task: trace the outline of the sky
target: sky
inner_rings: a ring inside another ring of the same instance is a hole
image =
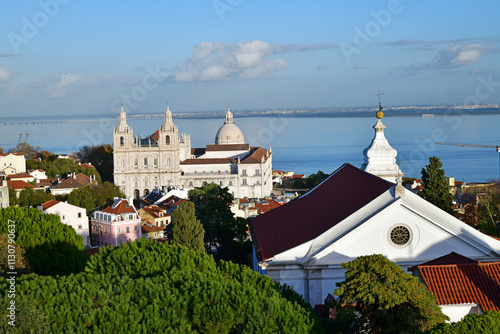
[[[29,1],[0,0],[0,118],[12,117],[96,115],[117,115],[121,104],[131,114],[157,114],[163,112],[168,102],[172,112],[224,111],[228,106],[235,110],[377,106],[377,91],[383,92],[382,103],[387,106],[480,103],[495,103],[500,101],[500,26],[498,1],[330,1],[193,0],[181,1],[101,1],[51,0]]]

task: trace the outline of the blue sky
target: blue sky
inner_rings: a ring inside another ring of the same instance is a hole
[[[377,104],[376,91],[382,91],[384,105],[420,105],[446,103],[461,104],[467,101],[500,102],[500,24],[498,18],[500,3],[496,1],[292,1],[229,0],[187,1],[87,1],[65,0],[17,1],[0,0],[0,99],[1,117],[27,117],[39,115],[117,114],[121,102],[130,113],[161,113],[168,101],[173,112],[222,111],[230,104],[232,110],[259,109],[372,106]]]

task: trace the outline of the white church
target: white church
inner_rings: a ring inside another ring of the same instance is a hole
[[[272,151],[259,147],[252,147],[245,142],[243,134],[233,120],[233,115],[228,107],[225,117],[225,121],[215,136],[215,143],[202,148],[192,148],[190,135],[180,134],[177,126],[173,123],[171,110],[167,107],[164,118],[164,122],[156,132],[144,139],[134,136],[133,129],[127,123],[126,112],[122,109],[120,113],[118,126],[114,128],[113,138],[114,184],[119,186],[127,197],[139,198],[146,195],[156,187],[167,186],[189,189],[201,186],[205,183],[215,183],[223,187],[227,187],[235,198],[264,198],[270,195],[272,190]]]
[[[481,262],[500,261],[500,241],[476,230],[401,186],[402,173],[396,163],[397,152],[389,145],[384,133],[385,127],[382,122],[383,113],[380,106],[375,127],[375,136],[369,147],[363,152],[365,159],[361,169],[346,163],[332,173],[326,180],[300,198],[264,214],[248,219],[256,256],[260,267],[276,282],[289,284],[312,305],[323,304],[326,297],[336,289],[336,283],[345,279],[341,264],[365,255],[382,254],[404,270],[454,252]]]

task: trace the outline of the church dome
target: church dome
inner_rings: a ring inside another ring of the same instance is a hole
[[[226,113],[226,119],[224,124],[218,131],[215,138],[215,145],[238,144],[244,144],[244,137],[242,131],[234,124],[233,120],[233,116],[228,107],[228,111]]]

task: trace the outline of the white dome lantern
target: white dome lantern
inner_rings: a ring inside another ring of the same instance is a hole
[[[215,144],[217,145],[240,144],[244,144],[244,137],[242,131],[234,124],[233,120],[233,116],[228,107],[225,117],[225,123],[218,131],[215,138]]]
[[[364,158],[364,162],[361,169],[378,176],[388,181],[395,183],[397,179],[404,175],[400,169],[396,162],[397,151],[389,145],[389,141],[385,138],[384,131],[385,127],[382,122],[383,114],[381,106],[379,102],[379,109],[376,115],[378,120],[374,127],[375,131],[375,135],[369,147],[366,148],[363,152]]]

